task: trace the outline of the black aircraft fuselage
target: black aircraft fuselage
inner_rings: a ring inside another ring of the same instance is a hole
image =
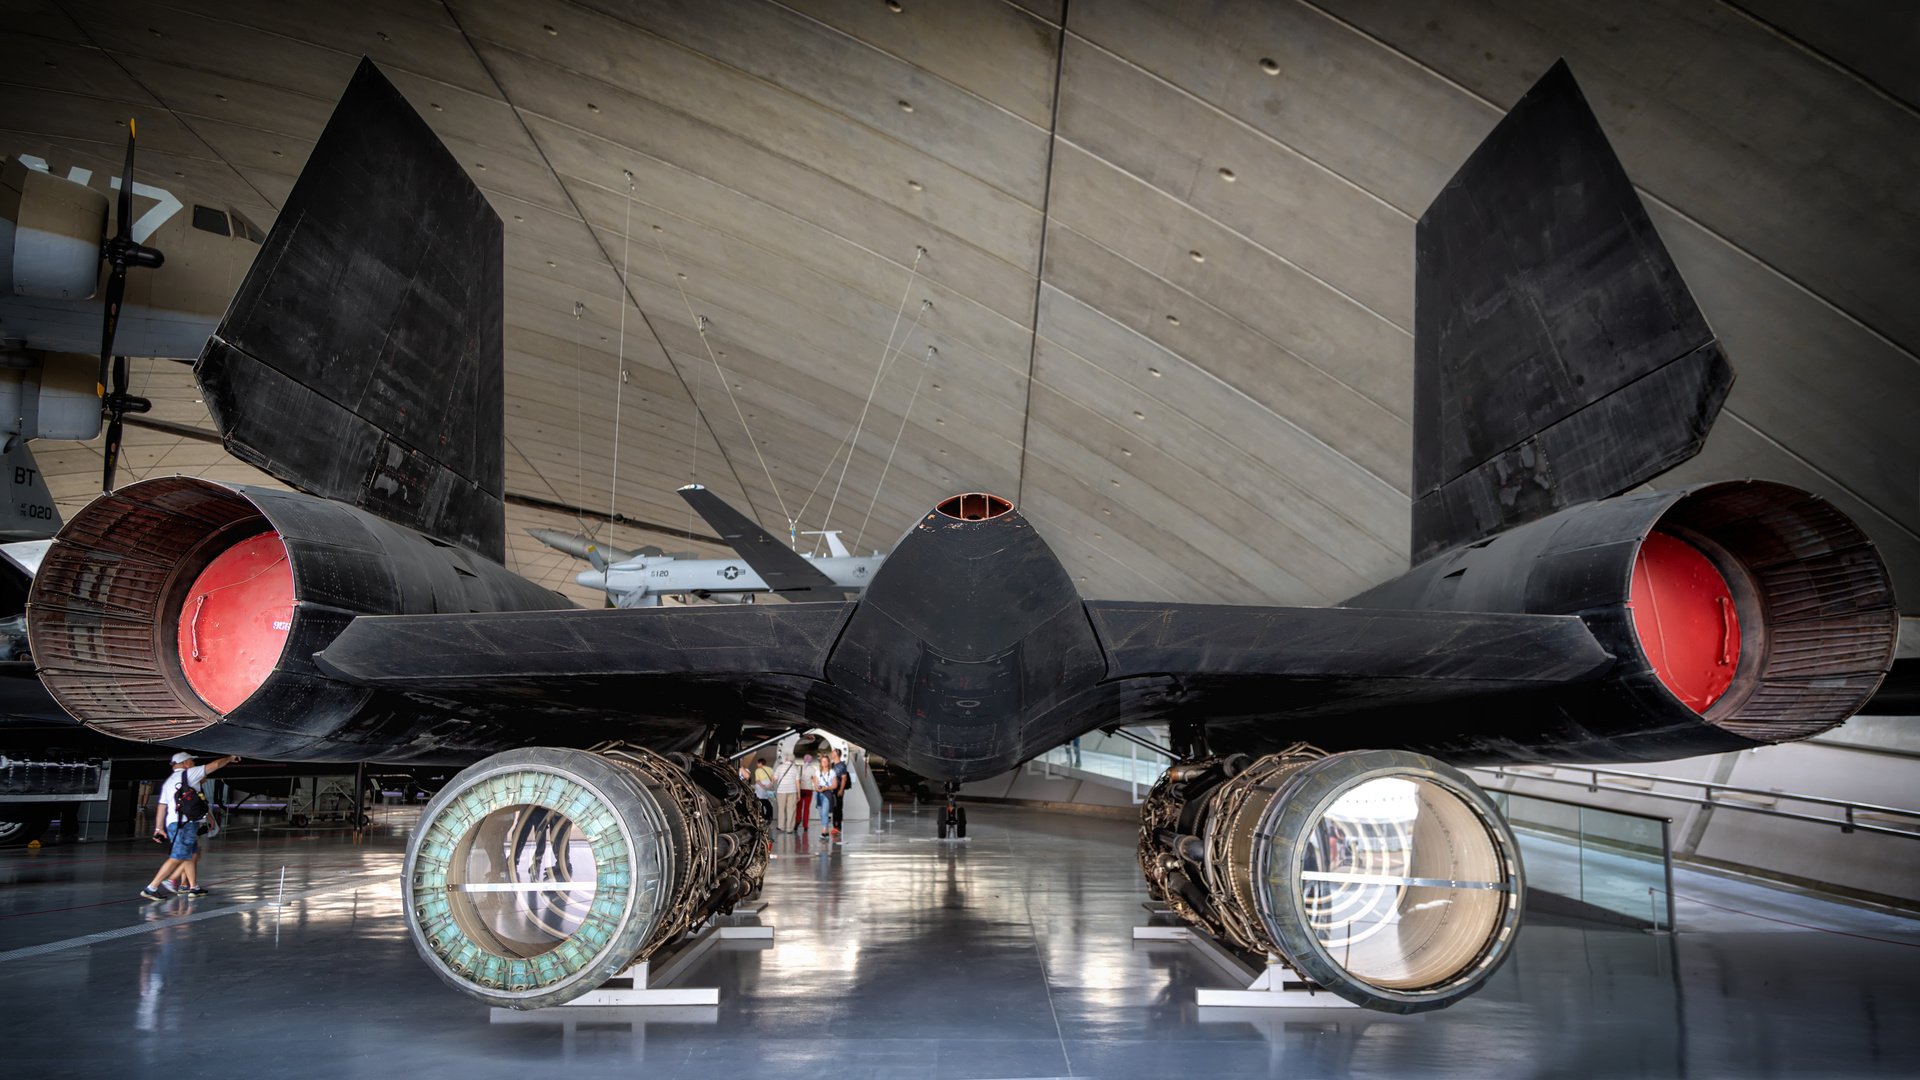
[[[909,530],[882,566],[839,637],[825,664],[826,680],[810,689],[808,715],[835,717],[834,729],[937,781],[995,775],[1086,730],[1106,668],[1105,657],[1073,580],[1031,523],[1002,499],[973,493],[944,501]]]

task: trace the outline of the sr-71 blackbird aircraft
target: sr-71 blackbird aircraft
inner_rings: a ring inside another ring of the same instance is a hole
[[[947,786],[999,773],[1089,730],[1164,723],[1177,758],[1144,804],[1139,858],[1153,896],[1239,950],[1278,957],[1308,981],[1376,1010],[1436,1009],[1476,990],[1511,952],[1525,879],[1512,834],[1486,795],[1449,763],[1647,761],[1753,747],[1818,734],[1859,710],[1888,670],[1898,625],[1887,571],[1865,535],[1824,499],[1764,480],[1635,490],[1699,450],[1734,376],[1564,63],[1543,77],[1464,164],[1418,224],[1412,570],[1331,609],[1084,600],[1034,524],[992,493],[954,494],[906,531],[858,601],[585,611],[503,568],[502,227],[481,194],[383,75],[362,62],[241,289],[194,369],[227,448],[299,492],[162,477],[116,490],[72,517],[45,558],[31,592],[30,633],[46,687],[94,730],[202,750],[296,760],[470,763],[424,810],[404,863],[405,910],[418,952],[451,985],[484,1002],[528,1009],[573,999],[761,887],[767,836],[725,756],[750,732],[820,726]],[[950,796],[941,834],[966,827]]]

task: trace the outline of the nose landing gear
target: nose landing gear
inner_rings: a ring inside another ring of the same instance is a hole
[[[958,782],[949,781],[945,784],[946,806],[937,823],[937,839],[964,839],[966,835],[966,816],[964,808],[957,805]]]

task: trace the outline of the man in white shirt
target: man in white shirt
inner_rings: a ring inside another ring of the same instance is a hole
[[[164,900],[175,894],[162,890],[162,882],[178,874],[186,886],[178,894],[204,896],[209,891],[197,884],[198,845],[200,821],[183,819],[178,808],[183,783],[197,793],[201,788],[207,775],[241,758],[236,755],[221,758],[199,767],[190,753],[180,752],[172,756],[173,773],[161,786],[154,839],[170,843],[170,855],[140,896],[149,900]]]
[[[776,771],[776,817],[775,828],[782,832],[793,832],[795,823],[800,763],[787,757]]]

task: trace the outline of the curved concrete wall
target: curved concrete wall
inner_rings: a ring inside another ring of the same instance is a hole
[[[1619,4],[1305,0],[945,0],[889,6],[864,0],[530,3],[476,0],[418,9],[269,5],[154,9],[140,22],[44,1],[23,6],[10,29],[24,56],[0,96],[9,123],[0,150],[112,172],[119,120],[139,118],[144,165],[200,201],[270,221],[360,52],[379,61],[486,190],[507,227],[508,490],[608,504],[617,400],[620,508],[641,520],[685,523],[673,487],[697,479],[769,525],[845,526],[859,547],[884,547],[931,503],[962,488],[1016,495],[1093,596],[1292,603],[1334,602],[1401,571],[1408,553],[1413,221],[1494,121],[1557,56],[1568,58],[1740,375],[1707,451],[1657,484],[1755,474],[1826,493],[1876,537],[1912,610],[1920,595],[1920,312],[1915,304],[1920,119],[1913,19],[1858,0],[1639,0]],[[94,465],[43,452],[56,497],[84,498]],[[572,567],[523,539],[514,561],[564,588]],[[838,453],[876,389],[842,486]],[[703,342],[688,309],[711,320]]]

